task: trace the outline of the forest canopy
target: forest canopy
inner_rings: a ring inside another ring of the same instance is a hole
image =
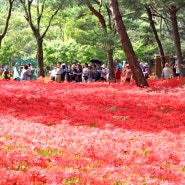
[[[48,23],[53,12],[59,7],[61,8],[53,18],[50,26],[43,40],[43,51],[44,65],[48,66],[60,60],[70,64],[75,61],[79,61],[80,63],[89,62],[91,58],[98,58],[107,63],[107,56],[105,46],[106,42],[111,43],[114,52],[113,55],[113,59],[126,60],[126,57],[117,34],[112,20],[107,12],[110,8],[107,0],[98,2],[102,2],[101,6],[93,1],[89,1],[94,7],[99,9],[104,17],[108,28],[106,33],[109,33],[105,35],[98,19],[91,13],[86,5],[85,1],[61,1],[59,4],[56,0],[47,1],[39,0],[41,1],[34,0],[31,5],[32,15],[32,19],[37,26],[37,16],[38,10],[36,5],[38,1],[41,7],[45,1],[45,3],[42,18],[40,22],[40,33],[42,34]],[[153,1],[153,4],[141,1],[138,2],[119,0],[119,6],[128,34],[137,57],[141,60],[145,61],[159,55],[158,47],[153,33],[150,27],[146,10],[146,6],[150,6],[152,11],[153,18],[158,35],[163,47],[165,55],[172,57],[174,57],[176,54],[170,20],[170,15],[162,1]],[[31,29],[25,17],[24,9],[19,0],[13,0],[13,6],[6,36],[3,38],[0,51],[0,63],[6,64],[13,63],[18,58],[36,58],[37,52],[37,42]],[[185,12],[183,7],[177,13],[179,33],[181,40],[181,45],[183,56],[185,53],[185,32],[183,31],[185,27]],[[6,22],[9,6],[9,0],[0,0],[0,8],[1,12],[0,21],[0,35],[3,32]],[[181,1],[173,1],[174,4],[180,5]]]

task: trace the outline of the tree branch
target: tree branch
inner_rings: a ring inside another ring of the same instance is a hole
[[[40,12],[39,5],[40,2],[38,2],[37,7],[37,16],[38,14],[37,22],[37,26],[39,30],[40,28],[40,23],[44,10],[45,4],[45,0],[44,0],[41,7],[41,11]]]
[[[9,23],[12,11],[13,5],[14,0],[9,0],[9,5],[8,16],[7,16],[4,30],[0,36],[0,48],[1,46],[2,41],[6,34],[8,30]]]
[[[33,24],[31,10],[31,6],[33,2],[33,0],[28,0],[28,7],[26,7],[26,5],[25,0],[20,0],[20,1],[22,4],[25,11],[26,16],[25,17],[31,28],[33,32],[33,33],[37,39],[39,36],[39,32],[38,29],[40,28],[35,28],[37,27]]]
[[[47,26],[45,31],[44,32],[41,37],[44,38],[48,30],[51,25],[51,23],[54,17],[58,12],[60,10],[60,6],[54,13],[51,17],[49,21],[48,26]]]
[[[112,13],[109,7],[108,6],[107,4],[106,6],[107,13],[108,15],[108,19],[109,17],[108,22],[109,24],[108,25],[110,30],[112,30],[112,20],[111,19]]]
[[[88,0],[85,1],[87,6],[92,13],[93,14],[98,18],[101,24],[103,29],[106,29],[107,27],[105,20],[101,13],[99,12],[95,9],[94,8],[90,3]]]

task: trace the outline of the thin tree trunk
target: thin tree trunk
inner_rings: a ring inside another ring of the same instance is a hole
[[[43,58],[43,39],[37,39],[37,56],[38,68],[38,72],[37,70],[38,76],[40,76],[45,77],[44,68],[43,63],[44,65]]]
[[[130,65],[133,75],[133,77],[137,85],[138,86],[140,87],[149,86],[143,74],[134,51],[131,43],[129,38],[124,24],[120,13],[119,8],[118,1],[116,0],[110,0],[110,5],[112,9],[112,12],[116,28],[119,35],[122,46],[125,53],[128,61]]]
[[[0,33],[0,49],[1,47],[2,41],[5,36],[7,33],[10,19],[12,11],[14,0],[9,0],[9,4],[8,17],[7,15],[5,26],[3,31],[1,35]]]
[[[109,76],[108,80],[111,82],[113,80],[115,80],[114,68],[113,55],[113,50],[110,45],[110,48],[107,48],[107,54],[108,62]]]
[[[180,39],[178,27],[177,18],[177,11],[181,8],[177,8],[175,5],[171,5],[168,9],[169,9],[171,22],[172,26],[173,33],[174,39],[175,47],[177,58],[178,65],[180,70],[180,77],[184,77],[185,75],[185,71],[183,69],[183,64],[182,53]]]
[[[107,80],[111,80],[110,81],[115,79],[114,69],[113,56],[113,50],[111,49],[112,50],[107,52],[108,58],[108,63],[109,75],[109,79]]]
[[[154,21],[153,20],[153,19],[150,7],[147,7],[146,10],[147,12],[150,25],[151,28],[154,35],[155,39],[157,43],[160,56],[163,68],[165,65],[165,57],[162,45],[157,32]]]
[[[31,0],[27,1],[27,2],[24,0],[20,0],[20,2],[22,5],[24,9],[25,13],[25,17],[30,26],[31,29],[36,39],[37,43],[37,52],[36,57],[38,64],[38,76],[45,76],[44,69],[43,51],[43,40],[47,33],[51,25],[51,23],[54,17],[57,14],[61,7],[59,6],[54,12],[51,16],[49,20],[48,24],[42,34],[41,34],[40,30],[41,24],[41,19],[43,16],[44,9],[45,5],[45,1],[46,0],[42,1],[42,5],[40,1],[37,1],[36,7],[37,9],[37,16],[36,20],[37,20],[35,26],[34,23],[31,9],[32,3],[35,1]],[[34,5],[35,7],[35,2]]]

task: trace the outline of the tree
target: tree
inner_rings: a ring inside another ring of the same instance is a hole
[[[178,65],[180,70],[180,76],[183,77],[185,76],[185,71],[183,69],[183,62],[182,55],[181,44],[180,39],[178,26],[177,19],[177,13],[181,8],[185,7],[185,3],[184,3],[178,7],[177,8],[175,4],[172,4],[169,6],[166,5],[170,13],[170,16],[173,33],[175,46],[175,47],[177,58]]]
[[[153,19],[153,15],[151,9],[151,7],[149,6],[145,6],[146,11],[148,16],[148,18],[152,32],[153,32],[155,39],[157,43],[160,56],[163,68],[165,65],[165,57],[163,47],[160,39],[158,35],[158,33],[156,29],[154,20]],[[159,13],[158,16],[160,16]],[[152,9],[154,9],[153,7]],[[157,12],[156,10],[155,12]]]
[[[157,0],[155,1],[160,5],[161,13],[160,17],[165,17],[162,15],[166,15],[168,23],[170,22],[171,28],[172,33],[175,47],[175,51],[177,58],[178,65],[180,70],[180,75],[181,77],[185,76],[185,70],[183,70],[183,62],[182,53],[180,37],[179,31],[179,27],[178,23],[180,23],[180,21],[178,19],[177,14],[179,11],[180,10],[185,7],[185,3],[184,0],[178,0],[174,1],[168,0],[161,0],[157,1]]]
[[[101,9],[103,5],[101,0],[100,2],[99,2],[95,0],[94,1],[99,7],[99,9],[98,10],[93,7],[89,0],[85,0],[87,6],[90,11],[91,11],[93,15],[97,17],[101,25],[103,32],[105,36],[105,37],[109,38],[108,29],[110,29],[112,33],[113,31],[114,33],[113,28],[111,24],[111,21],[110,16],[111,18],[111,13],[109,8],[105,3],[105,6],[108,18],[108,23],[106,23],[106,19],[105,18],[101,12]],[[110,40],[106,40],[105,44],[105,48],[107,53],[108,62],[109,76],[109,80],[111,80],[115,79],[114,71],[113,54],[113,48],[112,44]]]
[[[7,15],[5,26],[3,31],[1,35],[0,33],[0,48],[1,46],[2,41],[6,34],[8,30],[9,23],[12,11],[13,5],[14,0],[9,0],[9,4],[8,17]]]
[[[45,15],[49,20],[47,25],[44,29],[40,27],[44,25],[42,25],[41,22],[44,16],[44,10],[48,8],[47,7],[46,0],[39,0],[33,1],[35,0],[28,0],[26,3],[26,0],[20,0],[25,12],[25,17],[30,26],[31,29],[36,39],[37,43],[37,52],[36,57],[38,64],[38,76],[45,76],[44,70],[43,47],[43,40],[47,33],[51,25],[51,23],[53,19],[60,9],[62,7],[58,5],[58,7],[54,10],[52,12],[50,16],[50,18],[46,13]],[[33,15],[32,7],[34,8],[35,6],[37,14],[36,17],[36,22],[34,22]]]
[[[136,26],[137,36],[142,34],[142,36],[146,44],[145,47],[146,47],[151,44],[155,44],[153,39],[154,37],[157,44],[158,48],[158,50],[163,66],[165,63],[165,59],[164,52],[161,40],[159,36],[158,35],[157,23],[154,19],[154,18],[158,17],[161,19],[165,18],[163,16],[159,14],[158,10],[157,10],[159,5],[157,5],[155,1],[143,0],[144,1],[140,0],[142,1],[136,2],[127,1],[126,6],[127,4],[128,13],[127,13],[129,17],[133,18],[136,25]],[[148,22],[152,31],[151,33],[153,34],[152,36],[150,33],[150,29],[149,31]],[[143,24],[147,26],[142,28],[142,26]],[[142,33],[138,34],[140,29]],[[127,28],[127,24],[125,24],[126,26]],[[126,2],[125,0],[124,3]],[[133,10],[133,14],[132,12]]]
[[[87,8],[87,6],[74,6],[72,7],[66,7],[65,10],[60,11],[55,18],[52,23],[52,25],[45,39],[44,46],[44,58],[45,58],[44,62],[48,64],[56,63],[57,60],[62,61],[67,63],[65,64],[73,63],[77,61],[82,64],[87,62],[90,63],[90,60],[95,56],[102,61],[106,61],[106,56],[102,39],[102,34],[99,27],[93,25],[97,24],[97,20],[95,16],[92,16],[91,12]]]
[[[110,5],[112,10],[112,13],[116,28],[119,35],[122,46],[125,53],[128,61],[130,65],[133,75],[133,77],[136,82],[137,86],[141,87],[148,86],[149,86],[143,74],[139,64],[131,43],[127,33],[126,28],[123,22],[122,17],[119,10],[119,5],[117,0],[108,0],[110,1]]]

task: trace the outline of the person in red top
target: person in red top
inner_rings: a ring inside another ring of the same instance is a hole
[[[122,72],[120,67],[118,65],[114,71],[116,82],[120,83],[121,79],[121,76]]]

